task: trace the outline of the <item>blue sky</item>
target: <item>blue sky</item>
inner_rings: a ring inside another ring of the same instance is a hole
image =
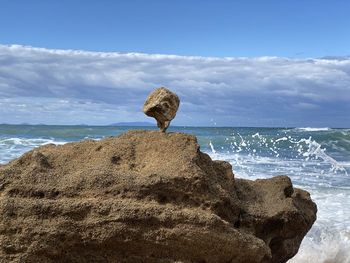
[[[0,43],[5,44],[21,44],[39,47],[67,49],[78,49],[98,51],[136,52],[187,55],[212,56],[276,56],[299,57],[319,57],[331,55],[350,55],[350,21],[349,17],[350,1],[344,0],[276,0],[256,1],[248,0],[241,1],[227,0],[178,0],[174,1],[160,0],[127,0],[123,1],[113,0],[33,0],[29,1],[17,0],[0,0]]]
[[[0,0],[0,123],[18,123],[22,122],[56,124],[106,124],[121,121],[148,121],[140,110],[145,97],[152,89],[164,85],[179,93],[182,103],[175,124],[183,125],[258,126],[277,126],[350,127],[350,34],[349,1],[296,1],[189,1],[143,1],[41,0],[24,1],[14,0]]]

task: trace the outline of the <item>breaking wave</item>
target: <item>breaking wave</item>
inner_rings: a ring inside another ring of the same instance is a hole
[[[314,132],[325,131],[329,131],[332,129],[327,127],[319,128],[306,127],[304,128],[296,128],[296,130],[307,132]]]
[[[0,138],[0,164],[3,164],[13,159],[34,148],[42,145],[53,144],[59,145],[67,142],[63,141],[59,141],[54,139],[30,138],[19,138],[16,137],[12,138]]]

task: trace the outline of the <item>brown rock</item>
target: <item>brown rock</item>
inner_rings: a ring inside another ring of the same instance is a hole
[[[297,252],[302,239],[316,218],[316,207],[307,192],[293,188],[289,178],[284,176],[254,181],[235,179],[230,164],[223,161],[212,161],[208,155],[200,152],[195,136],[177,133],[163,134],[153,131],[131,131],[118,137],[110,137],[100,141],[86,141],[66,144],[61,146],[48,145],[37,148],[6,165],[0,166],[0,262],[190,262],[285,262]]]
[[[148,116],[153,117],[157,120],[157,125],[163,133],[165,132],[169,125],[171,121],[176,115],[180,102],[180,101],[177,95],[169,90],[163,87],[162,87],[153,91],[147,98],[144,105],[143,109],[144,113]]]

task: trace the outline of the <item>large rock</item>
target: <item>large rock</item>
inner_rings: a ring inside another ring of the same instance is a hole
[[[143,108],[143,112],[148,116],[155,118],[157,121],[157,125],[163,133],[169,126],[171,121],[175,118],[180,102],[180,101],[177,95],[166,88],[162,87],[161,88],[155,89],[147,98],[144,104]]]
[[[48,145],[34,149],[6,165],[0,167],[0,262],[241,262],[285,262],[297,252],[301,241],[316,219],[316,207],[306,191],[293,188],[288,176],[281,176],[270,179],[254,181],[235,179],[229,163],[222,161],[212,161],[208,155],[200,152],[195,136],[177,133],[166,134],[153,131],[132,131],[117,137],[111,137],[98,141],[86,141],[66,144],[61,146]]]

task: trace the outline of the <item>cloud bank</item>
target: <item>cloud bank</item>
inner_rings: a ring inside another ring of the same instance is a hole
[[[111,53],[65,50],[55,50],[15,45],[0,45],[0,123],[6,123],[87,124],[103,125],[116,122],[133,121],[151,121],[140,111],[147,94],[156,87],[165,86],[176,92],[181,98],[180,109],[174,123],[178,125],[231,126],[307,126],[350,127],[350,58],[344,57],[317,59],[292,59],[276,57],[238,58],[200,57],[131,53]]]

